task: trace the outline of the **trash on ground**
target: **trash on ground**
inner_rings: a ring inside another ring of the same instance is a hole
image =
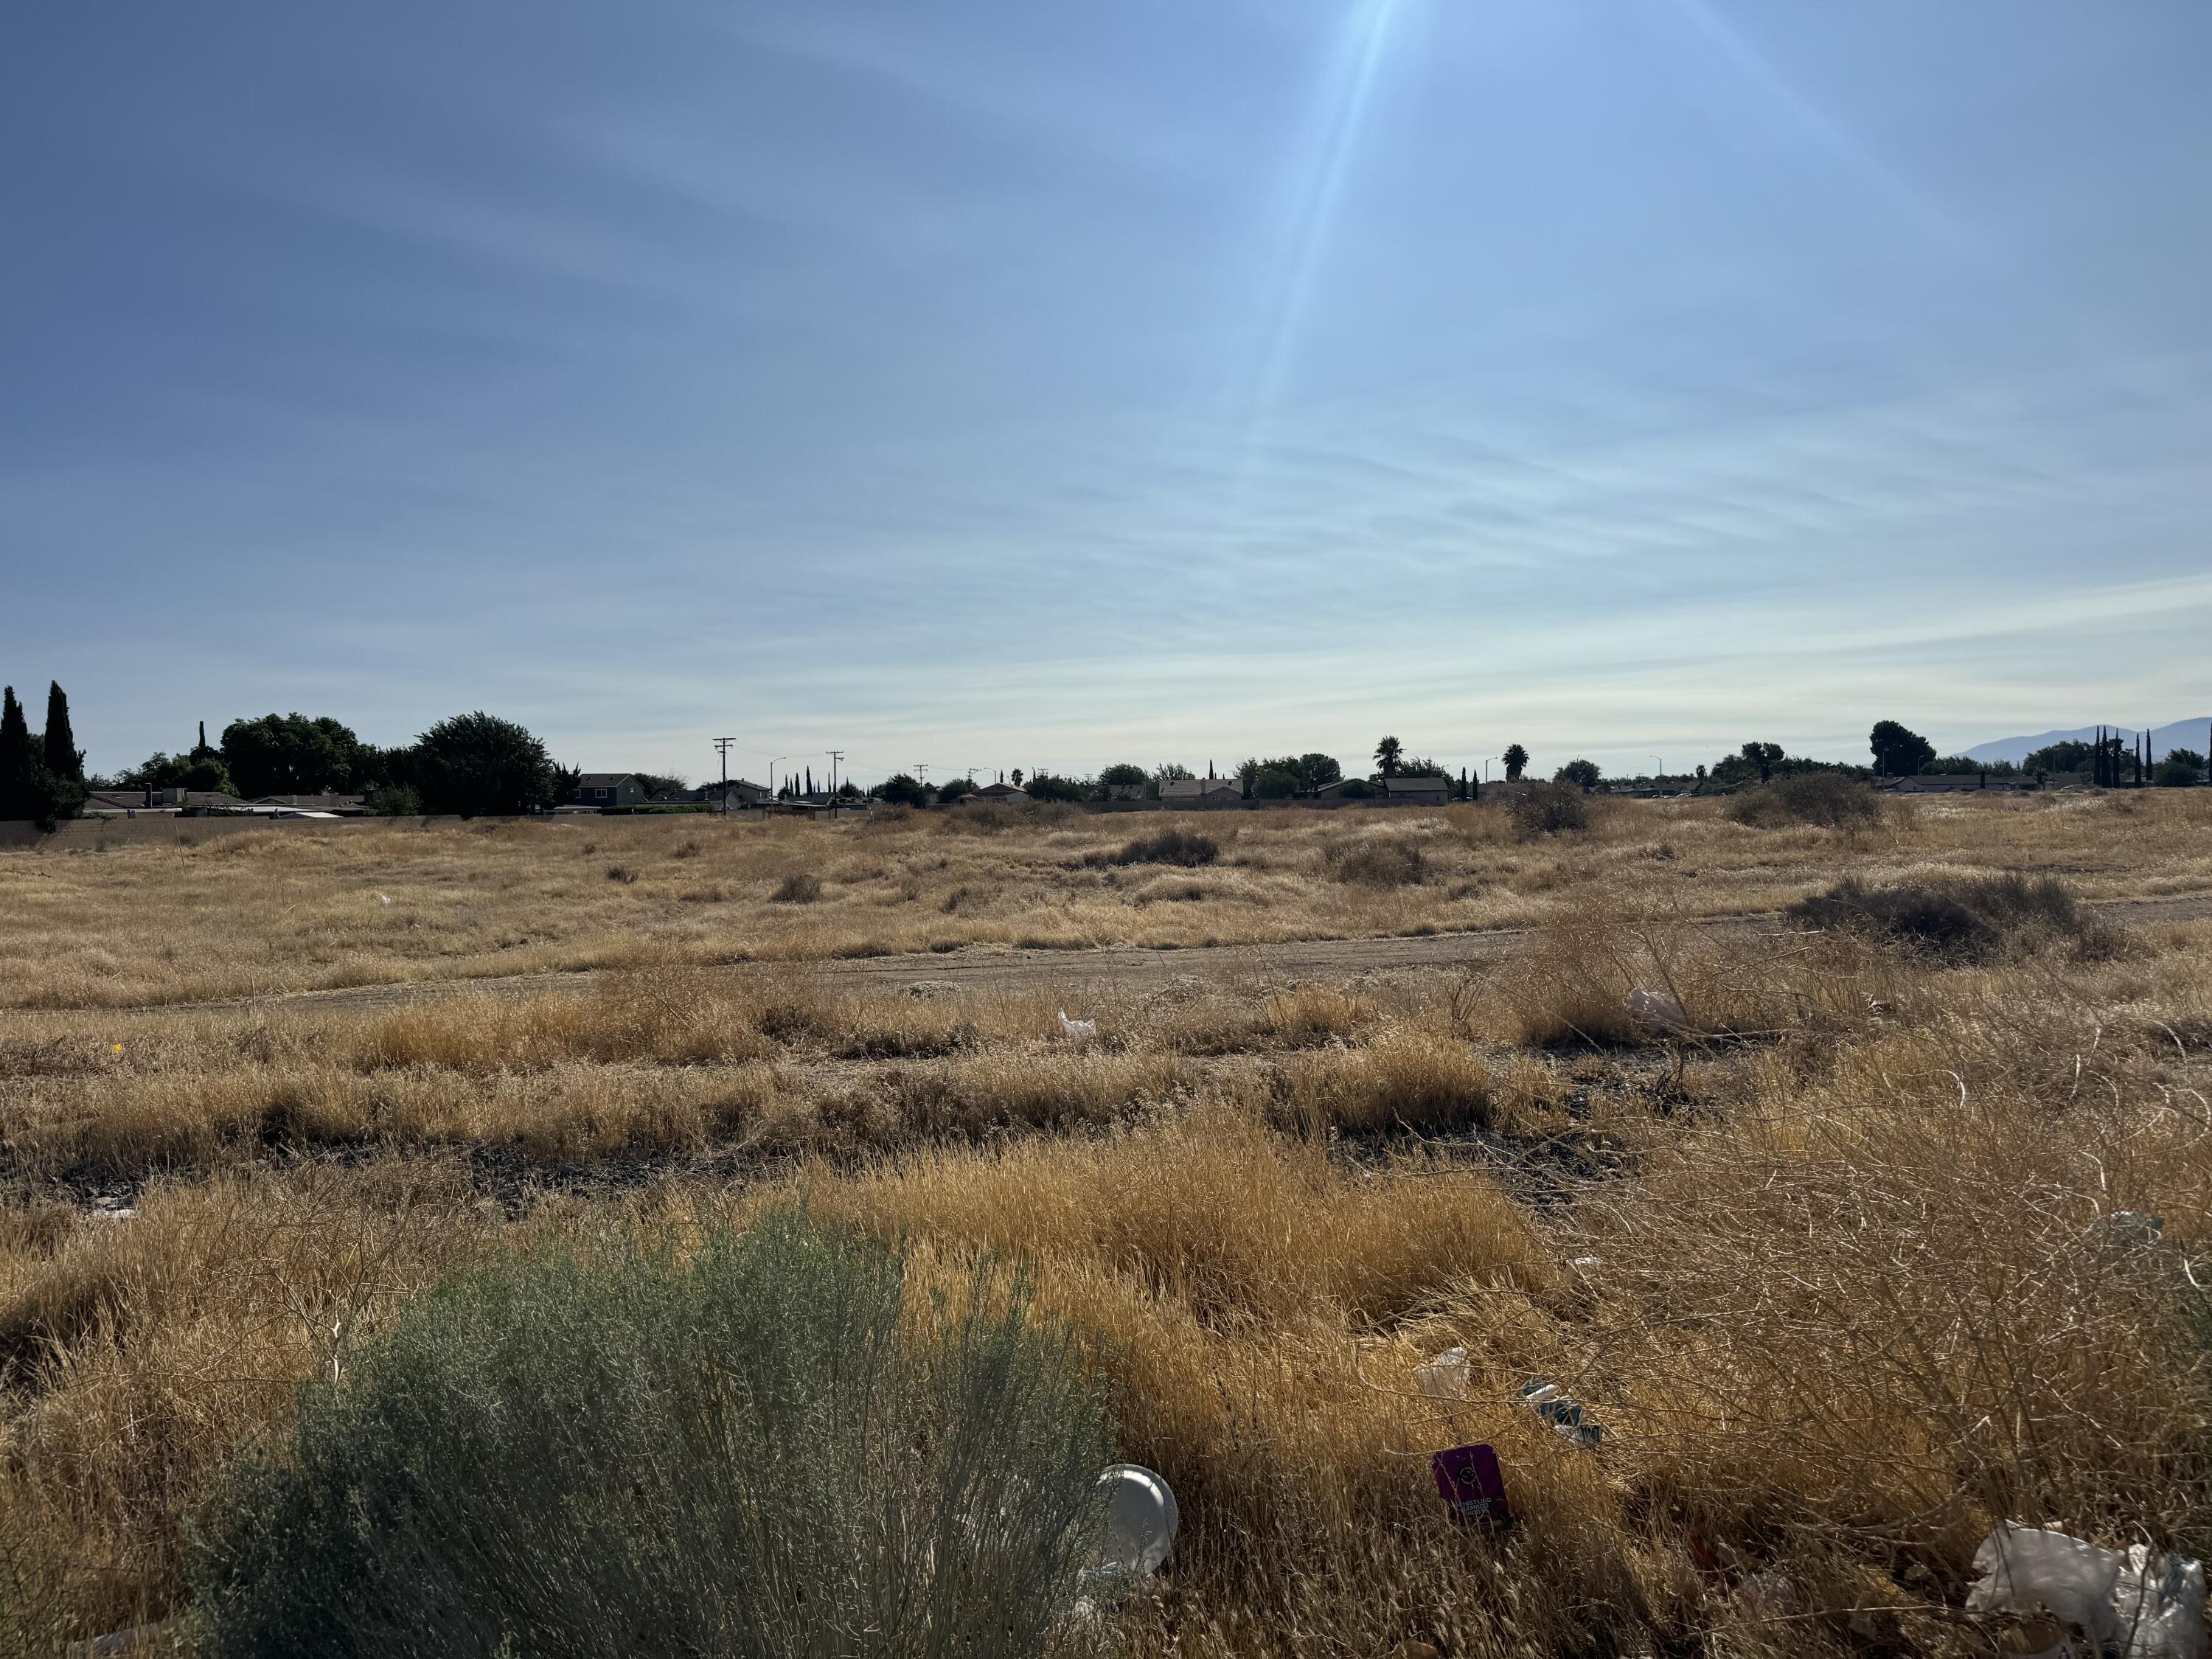
[[[1455,1346],[1442,1352],[1414,1368],[1414,1381],[1422,1394],[1431,1398],[1462,1401],[1468,1396],[1470,1369],[1467,1350],[1462,1346]]]
[[[1520,1398],[1564,1437],[1579,1445],[1595,1446],[1601,1443],[1604,1431],[1595,1420],[1585,1420],[1583,1406],[1560,1392],[1559,1385],[1538,1379],[1525,1384]]]
[[[386,905],[390,905],[392,902],[389,896],[379,891],[375,896],[379,902]]]
[[[1095,1036],[1097,1030],[1096,1020],[1070,1019],[1063,1009],[1058,1012],[1059,1022],[1066,1036],[1077,1041],[1085,1040]]]
[[[1180,1526],[1176,1500],[1164,1479],[1155,1472],[1134,1464],[1116,1464],[1102,1472],[1097,1483],[1108,1507],[1107,1531],[1086,1576],[1140,1577],[1153,1574],[1166,1559]]]
[[[1629,993],[1627,1002],[1631,1015],[1647,1027],[1669,1034],[1680,1035],[1689,1031],[1690,1024],[1686,1012],[1678,1000],[1669,993],[1638,988]]]
[[[2087,1659],[2090,1655],[2113,1655],[2118,1659],[2197,1659],[2205,1641],[2206,1577],[2201,1562],[2137,1544],[2123,1552],[2106,1549],[2059,1531],[2002,1522],[1978,1547],[1973,1562],[1977,1578],[1966,1600],[1968,1611],[2045,1618],[2034,1639],[2049,1637],[2038,1659]],[[2079,1629],[2082,1643],[2048,1622]]]
[[[902,995],[917,1000],[933,1000],[953,994],[959,988],[951,981],[941,980],[921,980],[908,982],[902,987]]]
[[[1432,1455],[1432,1470],[1439,1493],[1455,1517],[1463,1522],[1498,1526],[1509,1525],[1511,1519],[1500,1466],[1492,1446],[1477,1443],[1439,1451]]]

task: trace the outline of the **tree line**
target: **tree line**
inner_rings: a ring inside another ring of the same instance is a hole
[[[71,730],[66,695],[56,683],[50,689],[46,729],[34,734],[11,685],[0,702],[0,819],[29,819],[47,826],[81,813],[91,791],[185,791],[250,800],[270,796],[365,795],[371,811],[398,817],[419,814],[506,815],[549,811],[569,797],[580,774],[553,761],[543,742],[518,723],[478,711],[441,720],[410,744],[382,747],[365,742],[336,718],[273,714],[232,721],[211,745],[203,722],[190,750],[161,753],[112,775],[87,775]]]

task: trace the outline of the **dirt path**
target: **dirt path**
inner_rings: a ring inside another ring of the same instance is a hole
[[[1164,979],[1182,975],[1297,980],[1349,977],[1361,973],[1443,969],[1503,960],[1529,936],[1530,928],[1509,928],[1417,937],[1363,938],[1176,948],[1111,947],[1089,951],[1014,950],[738,963],[707,970],[734,975],[790,975],[860,990],[885,991],[920,981],[947,982],[964,989],[993,991],[1049,986],[1074,991],[1102,981]],[[103,1012],[147,1013],[257,1010],[374,1010],[468,996],[525,997],[586,992],[605,969],[468,979],[428,980],[206,1002],[161,1004]],[[2121,923],[2176,922],[2212,918],[2212,894],[2151,899],[2097,902],[2095,908]],[[1771,913],[1706,918],[1700,925],[1718,931],[1764,930],[1781,925]]]

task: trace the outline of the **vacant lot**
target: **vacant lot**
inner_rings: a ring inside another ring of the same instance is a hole
[[[0,858],[0,1642],[46,1617],[82,1636],[179,1612],[183,1521],[235,1446],[287,1419],[300,1378],[343,1371],[408,1297],[514,1244],[553,1236],[601,1249],[804,1197],[817,1218],[907,1238],[948,1283],[984,1251],[1020,1256],[1108,1382],[1123,1455],[1164,1472],[1182,1502],[1182,1541],[1129,1632],[1138,1651],[1212,1655],[1682,1651],[1986,1651],[1994,1634],[1960,1612],[1973,1547],[2004,1516],[2119,1543],[2208,1548],[2206,1310],[2188,1272],[2212,1198],[2212,922],[2139,920],[2081,901],[2212,894],[2212,802],[2182,792],[1931,805],[1862,829],[1756,828],[1705,804],[1613,805],[1583,830],[1523,841],[1499,809],[1188,817],[1171,863],[1131,847],[1163,820],[1018,813],[816,823],[553,823],[323,837],[273,832],[173,849]],[[928,953],[1386,937],[1352,974],[1299,972],[1231,953],[1103,977],[1033,957],[1012,978],[933,973]],[[1430,1485],[1430,1450],[1494,1443],[1521,1524],[1496,1536],[1451,1524]],[[587,984],[354,1006],[268,1000],[280,993],[594,969]],[[1607,1431],[1596,1447],[1568,1443],[1515,1400],[1533,1378],[1560,1382]],[[1425,1398],[1413,1366],[1455,1344],[1470,1356],[1466,1399]],[[1525,928],[1480,960],[1438,964],[1415,935]],[[923,959],[860,984],[823,965],[904,951]],[[1768,927],[1699,925],[1815,901]],[[2155,1243],[2110,1215],[2164,1217]]]

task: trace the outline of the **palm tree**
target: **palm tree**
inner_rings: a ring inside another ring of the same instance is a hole
[[[1386,735],[1379,741],[1374,755],[1379,774],[1385,778],[1395,775],[1401,763],[1402,745],[1395,736]]]
[[[1501,757],[1506,766],[1506,777],[1509,781],[1516,781],[1520,780],[1531,757],[1523,746],[1516,742],[1507,748]]]

